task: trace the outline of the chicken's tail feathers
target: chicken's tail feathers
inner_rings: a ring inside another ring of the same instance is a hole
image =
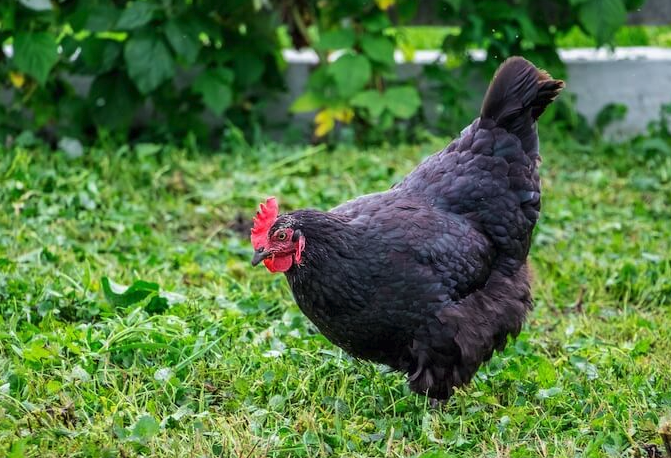
[[[557,96],[564,87],[564,81],[554,79],[546,72],[537,68],[524,58],[515,56],[507,59],[498,69],[489,87],[484,99],[481,110],[481,117],[494,120],[498,126],[502,127],[510,132],[523,136],[530,123],[538,119],[547,107]]]

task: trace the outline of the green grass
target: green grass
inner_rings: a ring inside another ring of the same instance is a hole
[[[362,193],[385,189],[440,144],[359,151],[344,147],[331,153],[314,147],[291,149],[271,145],[236,154],[195,155],[173,148],[148,145],[89,151],[77,160],[36,147],[3,151],[0,161],[0,457],[244,456],[553,457],[647,456],[639,447],[661,443],[656,431],[663,418],[671,414],[671,206],[671,147],[667,139],[615,146],[595,142],[584,146],[557,136],[544,135],[544,209],[532,253],[536,307],[519,338],[481,370],[473,382],[458,393],[440,410],[432,410],[424,397],[410,393],[402,376],[371,364],[354,361],[319,335],[294,305],[284,278],[249,266],[251,249],[245,234],[256,204],[268,195],[277,195],[284,210],[308,205],[325,208]],[[104,299],[99,281],[105,276],[127,285],[140,278],[186,297],[159,314],[144,311],[152,296],[138,304],[114,308]]]

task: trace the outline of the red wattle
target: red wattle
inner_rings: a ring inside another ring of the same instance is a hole
[[[290,269],[293,263],[293,255],[291,254],[280,256],[276,256],[268,258],[263,261],[267,269],[271,272],[285,272]]]

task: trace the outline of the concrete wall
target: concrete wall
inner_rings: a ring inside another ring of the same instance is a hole
[[[608,103],[621,103],[628,107],[626,120],[611,125],[608,133],[618,136],[626,136],[645,131],[650,122],[659,119],[661,105],[671,103],[671,49],[649,48],[621,48],[610,54],[605,50],[566,50],[561,53],[563,60],[567,63],[568,77],[567,86],[569,90],[577,95],[577,109],[592,121],[601,108]]]
[[[647,0],[645,4],[636,12],[630,13],[628,22],[631,24],[666,25],[671,24],[671,0]]]

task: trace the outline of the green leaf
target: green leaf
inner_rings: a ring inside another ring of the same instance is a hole
[[[572,355],[569,360],[572,365],[581,373],[582,373],[586,376],[588,380],[594,380],[600,377],[599,376],[596,366],[583,357]]]
[[[368,90],[366,91],[360,92],[353,97],[350,102],[353,106],[367,109],[372,117],[377,118],[381,115],[386,106],[384,97],[381,93],[375,90]]]
[[[452,9],[455,11],[455,12],[460,10],[462,2],[462,0],[443,0],[445,4],[446,3],[453,8]]]
[[[556,373],[554,367],[551,362],[546,359],[540,356],[537,368],[538,382],[542,388],[548,387],[554,385],[556,381]]]
[[[193,91],[202,95],[203,101],[207,107],[220,116],[231,105],[233,94],[231,88],[231,84],[233,80],[233,74],[230,70],[223,68],[215,68],[211,69],[207,69],[200,74],[193,84]]]
[[[142,301],[148,296],[159,292],[159,285],[155,283],[141,280],[136,281],[129,287],[115,283],[107,277],[102,277],[101,282],[102,287],[105,297],[110,304],[116,307],[126,307]]]
[[[88,101],[92,118],[96,125],[111,129],[124,131],[128,129],[133,116],[141,100],[141,96],[125,74],[121,72],[111,72],[96,77],[89,90]]]
[[[167,46],[160,37],[150,32],[131,37],[126,43],[124,49],[124,56],[129,75],[141,93],[146,94],[157,88],[159,85],[173,77],[175,69],[175,64]]]
[[[507,1],[495,0],[480,0],[475,4],[477,5],[478,17],[479,20],[486,20],[488,23],[499,24],[495,30],[502,31],[508,25],[504,22],[515,20],[520,11]]]
[[[395,6],[398,17],[398,23],[403,24],[412,21],[416,17],[419,4],[415,1],[399,1]]]
[[[308,78],[307,84],[307,88],[312,91],[316,93],[323,93],[325,86],[332,86],[333,82],[331,77],[329,73],[329,65],[323,65],[316,68],[310,74]]]
[[[315,49],[322,51],[324,51],[351,48],[354,44],[355,38],[355,34],[353,30],[348,28],[343,28],[325,32],[320,36],[319,41],[314,45]]]
[[[559,394],[563,391],[561,387],[559,387],[555,386],[548,389],[540,389],[536,395],[536,398],[541,399],[546,399],[551,398]]]
[[[671,155],[671,143],[668,142],[661,138],[652,137],[654,138],[643,138],[641,141],[637,142],[636,146],[644,151],[648,151],[657,153],[665,155]]]
[[[6,32],[15,30],[17,17],[18,15],[16,11],[17,7],[15,3],[9,3],[8,7],[0,8],[0,22],[2,31]]]
[[[190,23],[178,18],[168,21],[165,27],[165,34],[168,41],[178,56],[188,65],[192,65],[196,61],[201,45],[198,35],[199,30]]]
[[[249,87],[260,80],[265,68],[264,62],[256,55],[247,52],[243,53],[241,52],[236,54],[233,63],[233,67],[236,77],[235,79],[238,86]]]
[[[47,32],[18,32],[14,37],[14,63],[19,70],[30,75],[36,79],[40,85],[44,85],[51,70],[58,60],[58,52],[55,36]]]
[[[390,39],[386,37],[378,35],[367,35],[362,36],[361,42],[361,46],[365,54],[372,60],[391,67],[395,64],[394,57],[394,45]]]
[[[44,348],[44,344],[38,341],[33,341],[27,346],[23,349],[23,356],[26,360],[34,362],[39,362],[40,360],[49,358],[53,356],[51,352],[50,352]]]
[[[388,89],[384,95],[386,106],[393,115],[399,118],[407,119],[413,116],[417,111],[421,105],[421,100],[416,88],[409,86],[399,86]]]
[[[162,145],[153,143],[147,143],[143,142],[135,145],[134,148],[135,152],[137,153],[139,157],[144,157],[156,155],[162,151],[163,147]]]
[[[324,103],[323,99],[315,93],[311,91],[307,91],[295,100],[291,106],[290,111],[294,113],[298,113],[309,112],[314,111],[322,107]]]
[[[546,29],[536,27],[533,20],[525,13],[520,13],[516,19],[520,27],[523,38],[530,41],[536,45],[552,44],[552,40]]]
[[[645,4],[647,0],[625,0],[625,4],[626,8],[628,11],[632,11],[641,7]]]
[[[34,11],[48,11],[53,9],[53,5],[52,5],[50,0],[19,0],[19,3],[25,7]]]
[[[185,299],[183,295],[165,292],[159,292],[159,288],[158,284],[142,280],[138,280],[128,287],[115,283],[107,277],[103,277],[101,281],[103,293],[110,304],[116,307],[126,307],[145,301],[144,309],[147,313],[161,313],[168,309],[168,305],[183,302]]]
[[[579,19],[585,30],[595,38],[599,47],[610,40],[616,31],[626,21],[626,10],[622,0],[591,0],[581,5],[578,13]]]
[[[364,88],[371,77],[371,65],[367,58],[361,55],[349,54],[344,54],[337,60],[329,65],[328,70],[329,74],[334,78],[338,91],[343,97],[348,97]]]
[[[29,439],[25,438],[26,439],[18,439],[14,441],[9,449],[9,453],[6,458],[26,458],[30,452],[26,452]]]
[[[121,13],[113,5],[105,4],[100,4],[96,5],[82,5],[76,13],[84,15],[86,19],[84,28],[89,31],[94,32],[105,32],[113,29]]]
[[[416,89],[410,86],[401,86],[391,88],[382,94],[374,90],[369,90],[361,92],[355,95],[349,102],[354,106],[364,108],[368,110],[372,117],[377,118],[381,116],[386,109],[392,115],[398,118],[406,119],[412,117],[421,105],[421,100]]]
[[[380,11],[379,10],[371,14],[368,15],[362,19],[362,24],[364,25],[364,29],[370,32],[380,32],[392,26],[392,25],[386,12]]]
[[[134,30],[150,22],[156,9],[155,5],[145,2],[135,1],[127,8],[122,12],[116,24],[116,29],[127,30]]]
[[[615,103],[609,103],[602,108],[597,114],[595,121],[595,125],[598,130],[602,131],[611,124],[625,119],[628,109],[626,105]]]
[[[132,433],[129,439],[143,444],[160,431],[160,426],[156,419],[149,415],[142,415],[132,427]]]
[[[71,35],[65,35],[58,43],[58,48],[59,54],[64,61],[78,60],[77,57],[81,50],[81,46],[83,42],[88,40],[77,40]]]
[[[106,39],[101,39],[93,37],[89,37],[81,42],[81,60],[85,65],[88,71],[95,74],[105,73],[115,68],[117,64],[117,60],[121,54],[122,48],[122,44],[117,41]]]

